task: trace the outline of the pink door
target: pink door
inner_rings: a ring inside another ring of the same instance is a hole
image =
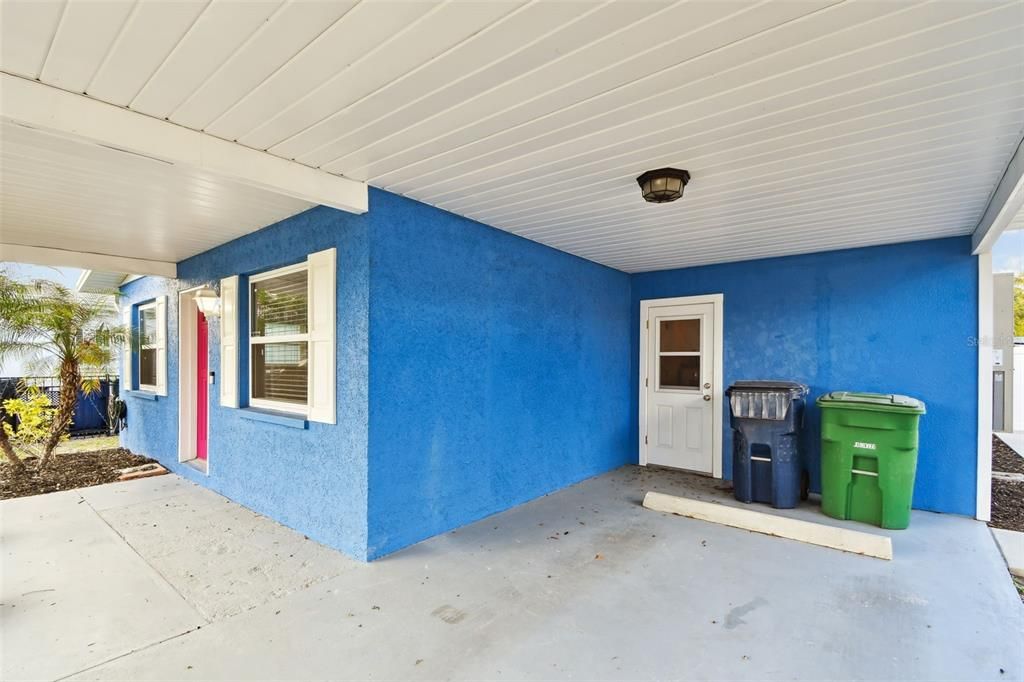
[[[201,311],[197,311],[198,318],[197,322],[196,401],[196,457],[203,461],[207,460],[208,406],[208,326],[206,317]]]

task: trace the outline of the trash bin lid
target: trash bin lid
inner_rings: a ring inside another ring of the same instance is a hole
[[[734,382],[727,390],[727,393],[734,391],[757,393],[789,393],[791,398],[798,398],[808,395],[809,389],[807,385],[792,381],[776,380],[742,380]]]
[[[821,396],[816,401],[820,408],[842,408],[872,411],[924,414],[927,410],[924,402],[908,396],[896,394],[883,394],[845,391],[834,391]]]
[[[808,394],[808,387],[797,382],[766,380],[748,380],[735,382],[726,390],[732,415],[739,418],[749,418],[778,421],[786,419],[793,401],[802,399]]]

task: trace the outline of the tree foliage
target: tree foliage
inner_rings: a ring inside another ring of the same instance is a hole
[[[47,464],[55,448],[68,432],[77,402],[78,391],[95,390],[96,381],[83,378],[83,372],[106,370],[112,362],[117,348],[132,341],[131,329],[109,323],[113,313],[109,297],[77,295],[55,282],[40,280],[24,283],[14,280],[4,273],[0,273],[0,360],[16,355],[60,378],[60,387],[52,421],[46,437],[42,442],[40,468]],[[14,455],[5,429],[0,438],[0,447],[9,459]],[[20,462],[14,465],[16,470],[21,469]]]
[[[1024,275],[1016,275],[1014,281],[1014,297],[1013,301],[1014,319],[1014,336],[1024,336]]]
[[[8,421],[1,423],[6,437],[13,446],[17,455],[40,457],[44,454],[43,449],[52,432],[55,413],[51,406],[48,396],[36,387],[26,387],[21,397],[5,400],[2,405],[6,414],[17,419],[18,428],[14,429]],[[61,440],[67,439],[67,435],[63,434]]]

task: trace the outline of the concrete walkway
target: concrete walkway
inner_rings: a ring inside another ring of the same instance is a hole
[[[1024,456],[1024,431],[1017,431],[1015,432],[1000,432],[994,433],[997,437],[1018,454]]]
[[[692,494],[693,479],[677,473],[626,467],[366,565],[357,563],[197,486],[171,476],[2,502],[2,679],[552,679],[1023,679],[1024,612],[987,527],[968,519],[916,512],[910,530],[892,533],[896,560],[887,562],[645,510],[639,504],[646,490]]]

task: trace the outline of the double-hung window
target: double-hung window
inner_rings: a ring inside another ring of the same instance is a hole
[[[247,277],[234,275],[221,279],[220,359],[221,363],[220,404],[228,408],[252,407],[301,415],[308,422],[336,424],[336,250],[332,248],[309,254],[304,262]],[[248,325],[244,324],[239,311],[243,291],[248,295]],[[247,358],[248,382],[239,381],[240,372],[244,372],[241,357]],[[246,382],[249,394],[241,396]]]
[[[139,356],[139,389],[156,392],[157,388],[157,360],[159,341],[159,336],[157,330],[157,317],[156,302],[138,306],[140,347]]]
[[[161,296],[152,301],[135,306],[135,312],[137,316],[136,329],[138,340],[137,352],[126,351],[125,384],[131,390],[134,371],[137,367],[137,385],[139,390],[166,396],[166,296]],[[126,325],[131,323],[131,308],[125,310]]]
[[[249,277],[250,321],[250,405],[275,410],[306,413],[308,408],[309,364],[309,277],[306,263]]]

